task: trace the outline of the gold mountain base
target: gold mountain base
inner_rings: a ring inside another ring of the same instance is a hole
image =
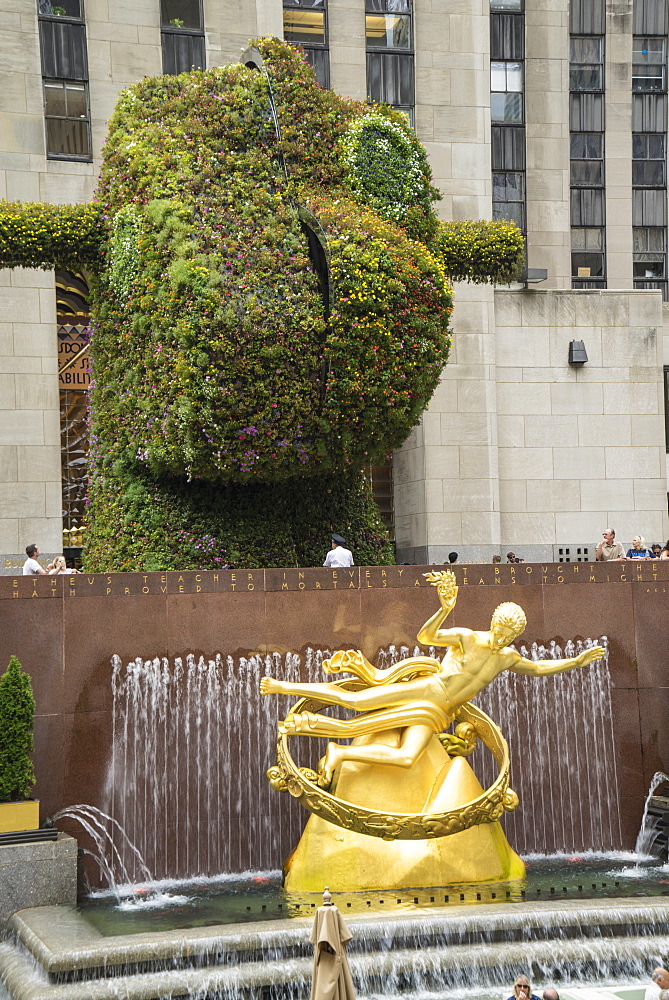
[[[525,865],[510,846],[499,823],[483,824],[450,836],[426,840],[402,840],[388,841],[339,828],[312,814],[295,850],[284,866],[284,884],[288,891],[320,892],[326,884],[336,891],[387,890],[518,879],[525,875]],[[482,793],[482,787],[464,757],[450,758],[435,736],[425,752],[412,768],[345,763],[335,777],[337,797],[380,810],[395,812],[436,812],[464,805]],[[402,731],[394,730],[353,741],[359,745],[371,741],[397,745]]]

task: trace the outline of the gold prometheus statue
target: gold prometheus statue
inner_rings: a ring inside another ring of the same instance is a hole
[[[267,772],[270,781],[277,790],[288,790],[313,813],[340,827],[389,840],[417,840],[450,835],[483,823],[493,823],[519,803],[509,784],[508,746],[498,726],[470,702],[504,670],[543,677],[586,665],[605,655],[602,646],[593,646],[576,657],[548,662],[527,661],[510,644],[525,630],[526,618],[522,609],[515,603],[500,604],[493,613],[489,631],[477,631],[462,627],[440,628],[456,604],[458,589],[453,571],[424,573],[437,592],[442,607],[424,624],[417,637],[419,643],[447,647],[443,661],[424,656],[411,657],[383,670],[375,668],[358,650],[339,651],[323,663],[325,673],[351,673],[355,678],[323,683],[291,683],[263,677],[260,687],[261,694],[289,694],[301,698],[280,725],[277,747],[278,765]],[[477,735],[493,753],[499,768],[498,778],[483,794],[453,809],[420,813],[380,811],[334,796],[338,771],[344,763],[410,769],[419,761],[436,735],[450,756],[467,755],[475,747]],[[288,736],[297,735],[355,739],[351,746],[330,742],[317,772],[297,766],[288,752]],[[360,713],[349,719],[331,718],[315,710],[324,705],[336,705]],[[455,734],[444,733],[456,721]],[[386,739],[388,732],[398,733],[398,739]]]

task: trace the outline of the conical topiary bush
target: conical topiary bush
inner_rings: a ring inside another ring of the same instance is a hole
[[[22,671],[21,665],[16,656],[12,656],[6,671],[0,679],[0,802],[16,802],[28,798],[35,779],[32,761],[30,755],[33,749],[33,729],[35,705],[30,676]]]

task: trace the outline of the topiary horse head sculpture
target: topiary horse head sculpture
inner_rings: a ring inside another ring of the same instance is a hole
[[[516,275],[522,254],[522,235],[509,223],[439,223],[432,206],[437,198],[425,152],[402,114],[384,106],[372,108],[321,89],[301,53],[274,39],[258,41],[239,65],[143,80],[121,95],[110,123],[96,203],[72,207],[6,205],[0,217],[0,259],[5,265],[86,267],[91,274],[93,321],[92,458],[87,563],[90,569],[169,568],[173,566],[309,564],[315,562],[332,527],[352,533],[359,562],[387,561],[390,551],[361,481],[360,470],[402,444],[429,402],[449,353],[450,278],[507,282]]]

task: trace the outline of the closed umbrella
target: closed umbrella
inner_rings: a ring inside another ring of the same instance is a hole
[[[327,887],[323,894],[324,904],[316,912],[310,940],[315,946],[311,1000],[355,1000],[355,992],[347,957],[345,945],[352,937],[338,908],[331,903],[331,896]]]

